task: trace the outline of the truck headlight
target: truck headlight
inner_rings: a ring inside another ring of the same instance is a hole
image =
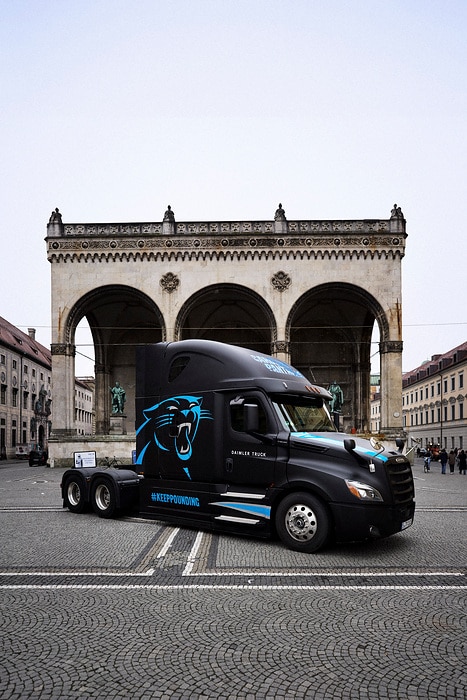
[[[382,502],[383,499],[379,491],[373,487],[367,484],[358,481],[352,480],[345,480],[346,485],[350,492],[356,497],[361,500],[374,501],[378,501]]]

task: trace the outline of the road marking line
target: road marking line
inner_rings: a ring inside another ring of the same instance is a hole
[[[191,576],[211,576],[222,577],[229,576],[281,577],[328,577],[341,578],[372,577],[376,578],[401,577],[458,577],[467,575],[462,571],[448,572],[444,571],[440,572],[406,572],[402,571],[386,572],[318,572],[314,571],[284,572],[258,571],[257,569],[248,571],[225,570],[221,572],[208,572],[191,574]],[[91,571],[87,572],[59,571],[50,572],[44,571],[34,572],[28,571],[0,572],[0,578],[5,577],[55,577],[59,576],[78,577],[113,577],[118,578],[151,576],[155,570],[151,568],[144,572],[127,572]]]
[[[190,552],[187,559],[187,563],[183,572],[181,576],[188,576],[193,574],[191,574],[196,558],[197,554],[201,544],[204,532],[198,530],[198,533],[194,543]]]
[[[168,550],[172,544],[176,536],[179,532],[179,528],[174,528],[167,538],[165,543],[157,555],[157,558],[160,558],[166,555]]]
[[[143,590],[162,590],[172,591],[179,590],[216,590],[220,589],[231,590],[308,590],[312,591],[321,590],[355,591],[368,590],[390,590],[394,591],[405,590],[413,591],[452,590],[457,592],[467,590],[467,586],[449,585],[436,585],[430,586],[412,585],[349,585],[336,585],[328,586],[320,585],[316,586],[312,585],[257,585],[237,584],[233,585],[197,584],[175,584],[171,585],[149,584],[107,584],[103,585],[95,584],[7,584],[0,586],[4,590],[128,590],[132,589]]]
[[[281,577],[299,577],[303,576],[312,577],[339,577],[343,578],[348,577],[376,577],[374,578],[382,577],[435,577],[466,576],[465,572],[406,572],[402,571],[388,572],[344,572],[340,573],[336,572],[324,572],[308,571],[294,572],[260,571],[256,570],[244,571],[229,570],[199,573],[183,574],[181,575],[200,576],[212,576],[216,577],[229,576],[242,576]]]

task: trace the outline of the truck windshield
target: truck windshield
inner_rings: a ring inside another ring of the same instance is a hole
[[[327,407],[322,398],[301,397],[286,395],[276,395],[271,397],[275,409],[281,423],[285,429],[291,432],[336,432],[336,428],[328,411]]]

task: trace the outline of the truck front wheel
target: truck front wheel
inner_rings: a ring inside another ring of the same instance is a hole
[[[316,552],[326,544],[330,533],[330,517],[324,504],[318,499],[310,494],[303,492],[298,492],[287,495],[278,506],[276,514],[276,527],[277,533],[284,544],[290,549],[301,552],[308,553]]]
[[[91,494],[91,499],[93,510],[99,517],[106,518],[110,518],[117,512],[117,499],[115,485],[106,478],[97,478],[92,487]]]
[[[66,480],[63,492],[65,505],[71,512],[79,514],[85,512],[87,505],[84,492],[84,485],[81,478],[71,476]]]

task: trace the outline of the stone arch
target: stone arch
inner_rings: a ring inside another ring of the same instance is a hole
[[[326,387],[336,380],[344,391],[344,403],[340,427],[349,432],[353,428],[359,431],[369,430],[370,421],[370,372],[371,340],[374,324],[378,324],[381,340],[388,341],[390,328],[385,312],[377,300],[361,287],[346,283],[334,282],[319,285],[303,294],[292,307],[287,320],[286,333],[289,345],[291,363],[316,383]]]
[[[187,300],[178,314],[175,327],[175,335],[176,339],[201,338],[215,340],[248,347],[257,351],[272,354],[277,335],[277,327],[274,315],[270,307],[259,294],[244,286],[232,284],[219,284],[203,288]]]
[[[159,342],[166,339],[166,329],[163,317],[155,302],[141,291],[126,285],[107,285],[96,288],[82,296],[75,304],[67,317],[64,334],[67,345],[74,346],[74,337],[77,326],[82,319],[86,317],[92,336],[95,354],[95,418],[97,434],[108,434],[110,425],[110,388],[117,380],[126,391],[125,412],[130,426],[134,426],[135,382],[135,350],[138,345]]]

